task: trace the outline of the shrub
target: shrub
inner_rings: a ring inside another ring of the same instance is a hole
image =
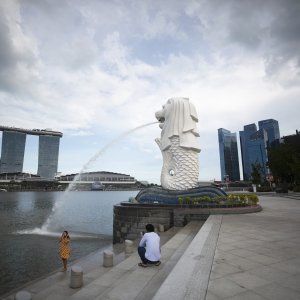
[[[242,194],[240,196],[239,194],[239,199],[242,204],[246,204],[247,203],[247,199],[246,195]]]
[[[247,196],[248,200],[248,204],[252,204],[256,205],[259,201],[259,200],[256,194],[250,194],[248,195]]]
[[[221,201],[220,197],[214,197],[213,200],[214,203],[220,204]]]
[[[178,200],[178,204],[182,205],[183,204],[199,204],[207,206],[209,206],[209,204],[216,204],[218,205],[223,204],[232,206],[233,205],[238,205],[242,204],[255,205],[259,202],[259,200],[256,194],[231,194],[227,196],[223,196],[211,197],[206,196],[195,198],[193,198],[189,196],[183,197],[179,197]],[[300,186],[297,187],[300,189]]]
[[[185,202],[186,204],[190,204],[191,202],[191,197],[187,196],[186,198],[185,196]]]

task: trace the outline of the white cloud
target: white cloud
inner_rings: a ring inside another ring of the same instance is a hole
[[[80,131],[76,132],[70,133],[71,136],[90,136],[94,135],[94,133],[90,131],[78,130]]]
[[[139,125],[155,121],[154,114],[171,96],[188,96],[197,108],[199,119],[200,142],[202,150],[200,157],[204,178],[210,179],[218,176],[219,171],[217,129],[223,127],[233,131],[242,130],[243,125],[269,118],[278,119],[283,135],[298,126],[299,94],[299,35],[297,13],[299,6],[297,2],[287,1],[285,6],[281,1],[255,1],[251,3],[231,1],[167,1],[88,1],[41,1],[28,0],[24,1],[1,1],[0,58],[0,116],[3,125],[31,128],[51,128],[78,137],[78,154],[84,150],[79,138],[93,137],[104,143],[124,132]],[[160,134],[159,128],[154,125],[136,132],[126,140],[124,147],[131,149],[135,145],[140,156],[156,161],[156,172],[160,172],[161,155],[153,140]]]
[[[35,93],[35,86],[32,86],[31,83],[39,80],[39,75],[35,68],[39,62],[37,59],[38,53],[38,49],[34,39],[30,34],[25,34],[22,28],[22,18],[19,12],[17,1],[1,1],[0,6],[0,85],[1,91],[29,97]]]

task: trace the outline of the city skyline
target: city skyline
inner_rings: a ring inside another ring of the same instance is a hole
[[[277,145],[285,136],[281,136],[278,121],[273,119],[267,119],[258,121],[259,129],[257,130],[256,122],[242,126],[244,130],[239,131],[239,136],[237,139],[237,133],[223,128],[218,128],[218,138],[221,180],[225,180],[227,175],[230,181],[248,180],[251,172],[250,167],[251,163],[244,163],[245,153],[243,157],[243,148],[241,140],[250,138],[250,136],[256,134],[257,136],[254,140],[263,140],[257,144],[263,143],[265,151],[266,152],[264,158],[267,162],[267,147],[271,146],[272,147]],[[11,127],[0,126],[0,130],[10,129],[6,133],[15,132],[19,133],[23,132],[34,135],[44,135],[48,140],[50,132],[55,136],[63,137],[63,133],[42,129],[28,129]],[[42,152],[42,160],[50,160],[46,156],[45,147],[49,147],[50,151],[52,146],[56,153],[59,149],[59,137],[58,139],[58,147],[55,146],[52,141],[44,141],[45,145],[41,145],[41,141],[40,139],[38,149],[39,157]],[[38,163],[38,172],[31,172],[46,178],[50,176],[44,176],[46,171],[39,171],[41,167]],[[69,175],[78,173],[86,170],[85,166],[83,166],[78,172],[70,173],[66,173],[58,172],[58,175]],[[21,146],[22,150],[22,158],[24,155],[24,150],[26,146],[26,138],[31,136],[27,134],[23,143],[25,144]],[[231,162],[225,162],[226,151],[228,155],[233,156]],[[54,154],[55,162],[55,171],[57,166],[58,153]],[[265,176],[268,172],[263,163]],[[248,167],[248,174],[245,178],[245,171]],[[108,144],[115,144],[114,140]],[[95,156],[99,157],[99,151]],[[226,173],[226,171],[229,167],[230,171]],[[13,172],[20,172],[20,170],[16,170]],[[292,136],[296,133],[294,133],[288,136]],[[23,157],[22,165],[23,166],[24,159]],[[28,171],[24,170],[22,171],[25,173]],[[229,173],[235,174],[230,176]],[[261,130],[267,131],[265,133]],[[244,135],[246,131],[248,134]],[[228,145],[233,143],[235,145]],[[1,155],[0,157],[0,164],[1,162]],[[261,136],[265,134],[267,136]],[[0,143],[1,141],[1,135],[0,137]],[[101,173],[104,170],[100,170]],[[108,169],[107,172],[111,172]],[[89,165],[90,161],[87,162]]]
[[[159,183],[162,164],[161,154],[154,140],[161,135],[158,124],[153,124],[124,135],[128,131],[144,124],[155,122],[155,114],[170,97],[188,97],[195,107],[199,118],[198,129],[200,134],[199,181],[221,179],[217,128],[227,128],[234,132],[242,130],[244,124],[250,124],[255,120],[275,119],[280,123],[280,136],[292,135],[299,128],[300,92],[300,43],[299,28],[300,5],[298,1],[273,0],[244,2],[231,0],[223,1],[132,1],[59,1],[5,0],[0,2],[0,17],[3,25],[0,30],[0,125],[27,128],[46,128],[65,133],[60,143],[58,170],[64,174],[78,173],[95,154],[101,152],[87,171],[108,171],[130,175],[138,179]],[[23,171],[35,173],[38,167],[38,137],[27,136]]]

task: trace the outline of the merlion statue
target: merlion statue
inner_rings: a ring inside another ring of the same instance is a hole
[[[163,165],[161,175],[161,184],[163,189],[174,190],[184,190],[197,187],[198,183],[199,168],[198,157],[200,150],[197,139],[199,135],[196,125],[198,119],[196,110],[193,104],[189,102],[189,98],[170,98],[160,111],[156,112],[155,116],[160,123],[161,133],[161,138],[155,140],[157,143],[162,153],[163,159]]]
[[[198,143],[199,134],[196,125],[198,121],[197,113],[194,105],[190,103],[188,98],[170,98],[160,111],[156,112],[155,116],[160,121],[161,134],[161,138],[156,141],[162,153],[163,159],[163,165],[161,173],[161,183],[162,187],[149,187],[141,190],[137,195],[134,200],[140,203],[152,203],[156,205],[162,203],[177,205],[179,204],[179,199],[208,197],[210,198],[222,196],[222,197],[227,195],[224,191],[216,187],[210,185],[206,186],[199,186],[198,181],[199,169],[198,158],[200,150]]]

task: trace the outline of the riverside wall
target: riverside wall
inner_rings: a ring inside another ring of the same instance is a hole
[[[179,227],[185,226],[188,223],[193,220],[206,220],[210,214],[232,214],[249,213],[261,211],[261,206],[259,205],[244,207],[209,208],[200,208],[195,205],[177,206],[179,205],[149,204],[145,204],[125,202],[122,202],[114,206],[113,231],[113,243],[122,243],[127,239],[133,240],[139,237],[141,232],[145,231],[145,225],[149,223],[153,224],[158,229],[159,225],[164,225],[164,231],[174,226]]]

